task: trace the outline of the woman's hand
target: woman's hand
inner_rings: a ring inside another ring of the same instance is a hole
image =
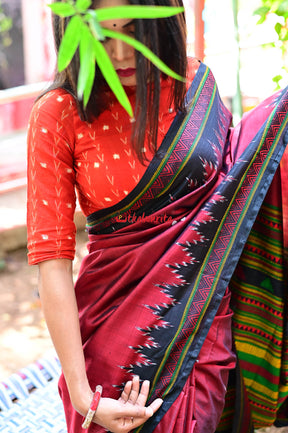
[[[108,398],[101,398],[95,415],[93,421],[113,433],[126,433],[141,425],[151,417],[160,407],[163,401],[159,399],[154,400],[148,407],[145,407],[146,402],[148,397],[150,384],[149,381],[144,381],[140,388],[139,377],[135,376],[132,381],[127,382],[119,400],[115,400]]]

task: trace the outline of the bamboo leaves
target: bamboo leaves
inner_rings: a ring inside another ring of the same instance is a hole
[[[82,29],[84,37],[81,38],[79,47],[80,63],[80,68],[79,72],[77,90],[79,100],[83,99],[83,103],[85,107],[89,100],[92,89],[95,76],[95,56],[91,55],[91,52],[93,52],[93,47],[94,39],[89,31],[88,27],[84,25]]]
[[[73,3],[67,1],[66,3],[59,2],[51,4],[49,6],[55,14],[60,16],[63,17],[67,17],[71,16],[75,14],[75,8],[73,4]]]
[[[91,0],[77,0],[76,3],[76,7],[79,12],[83,12],[83,13],[91,6],[92,2]]]
[[[149,19],[164,18],[175,15],[181,13],[184,9],[181,7],[154,6],[153,6],[123,6],[113,7],[101,8],[97,10],[97,16],[99,21],[103,21],[113,19],[117,19],[121,18],[126,19]]]
[[[133,38],[126,35],[125,34],[110,30],[104,28],[103,31],[104,36],[112,38],[119,39],[134,47],[134,48],[140,52],[154,64],[160,70],[166,74],[180,81],[184,80],[183,78],[172,70],[163,62],[149,49],[143,44]]]
[[[124,6],[103,8],[95,10],[90,8],[92,3],[91,0],[67,0],[49,5],[53,12],[61,17],[69,19],[66,29],[59,48],[58,59],[58,70],[63,71],[68,66],[79,48],[80,67],[77,86],[78,99],[83,100],[84,107],[88,103],[93,86],[96,62],[105,79],[118,100],[128,113],[133,116],[132,109],[127,96],[122,86],[118,76],[102,43],[106,37],[119,39],[132,46],[139,51],[164,73],[178,80],[184,80],[166,65],[150,50],[145,45],[131,37],[114,31],[103,28],[100,23],[103,21],[113,19],[144,19],[165,18],[183,12],[183,8],[176,7],[152,6]]]
[[[104,77],[120,103],[125,109],[132,118],[133,116],[133,112],[128,98],[123,87],[122,86],[117,74],[103,45],[99,41],[95,39],[94,43],[94,47],[96,56],[96,58],[101,59],[100,63],[98,60],[98,65]]]
[[[280,89],[281,87],[279,83],[283,80],[283,81],[287,81],[288,73],[287,61],[288,35],[288,0],[261,0],[261,5],[258,9],[254,11],[254,15],[259,15],[260,17],[258,24],[262,24],[266,20],[269,15],[274,15],[277,21],[274,27],[278,38],[277,42],[272,44],[275,48],[279,48],[282,52],[283,64],[282,69],[284,72],[284,76],[280,75],[280,74],[273,77],[273,81],[277,84],[276,90]]]
[[[58,58],[58,70],[63,71],[70,63],[79,45],[81,36],[81,28],[83,24],[81,19],[78,15],[74,15],[71,19],[68,24],[59,49]]]

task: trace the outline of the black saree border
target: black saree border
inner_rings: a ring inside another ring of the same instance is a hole
[[[168,131],[157,152],[148,166],[139,182],[126,197],[113,206],[102,209],[91,214],[87,218],[87,231],[96,226],[102,229],[101,224],[116,217],[123,215],[131,209],[151,187],[155,181],[161,174],[176,146],[193,112],[195,106],[199,100],[203,88],[211,72],[208,66],[201,63],[194,79],[187,93],[185,104],[187,108],[186,113],[178,112],[175,117]],[[174,173],[170,183],[172,184],[187,161],[188,157],[181,163],[181,169]],[[213,93],[216,88],[214,84]]]

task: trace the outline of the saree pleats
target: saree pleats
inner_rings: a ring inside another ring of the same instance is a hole
[[[240,373],[245,372],[248,354],[238,342],[246,332],[246,317],[241,318],[242,298],[249,297],[249,318],[251,308],[266,314],[265,323],[252,321],[257,332],[251,334],[258,345],[258,350],[267,350],[260,345],[266,337],[269,342],[269,357],[261,368],[264,378],[260,394],[255,396],[255,405],[273,382],[273,411],[288,394],[285,383],[277,395],[276,376],[281,373],[281,382],[288,371],[282,368],[286,358],[283,353],[283,292],[280,280],[284,278],[278,259],[281,255],[281,213],[278,202],[269,203],[269,196],[261,207],[287,144],[288,104],[287,92],[278,93],[253,114],[253,128],[247,120],[247,130],[230,130],[231,116],[221,101],[213,76],[208,68],[201,64],[187,97],[187,112],[178,114],[159,149],[136,188],[123,200],[113,207],[95,213],[88,218],[89,253],[83,262],[75,289],[79,309],[81,330],[89,381],[93,388],[100,382],[103,386],[103,395],[118,399],[122,385],[135,374],[151,382],[150,400],[160,396],[165,400],[159,411],[137,431],[152,432],[180,395],[196,362],[227,288],[231,284],[234,292],[236,349],[239,354]],[[71,432],[77,432],[82,420],[71,407],[64,382],[62,377],[60,387]],[[246,261],[263,274],[264,293],[258,295],[245,271]],[[257,223],[269,229],[268,216],[273,220],[273,234],[269,246],[264,246],[270,235],[258,240]],[[274,263],[263,270],[255,254]],[[265,291],[275,293],[275,301],[266,296],[267,308],[263,306]],[[245,293],[237,285],[243,272]],[[243,386],[250,402],[250,390]],[[102,431],[93,424],[91,431]],[[272,367],[267,368],[271,359]]]

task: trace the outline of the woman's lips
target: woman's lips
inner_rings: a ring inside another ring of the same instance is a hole
[[[117,69],[116,71],[119,77],[129,77],[135,74],[136,73],[136,69],[134,68],[127,68],[125,69]]]

